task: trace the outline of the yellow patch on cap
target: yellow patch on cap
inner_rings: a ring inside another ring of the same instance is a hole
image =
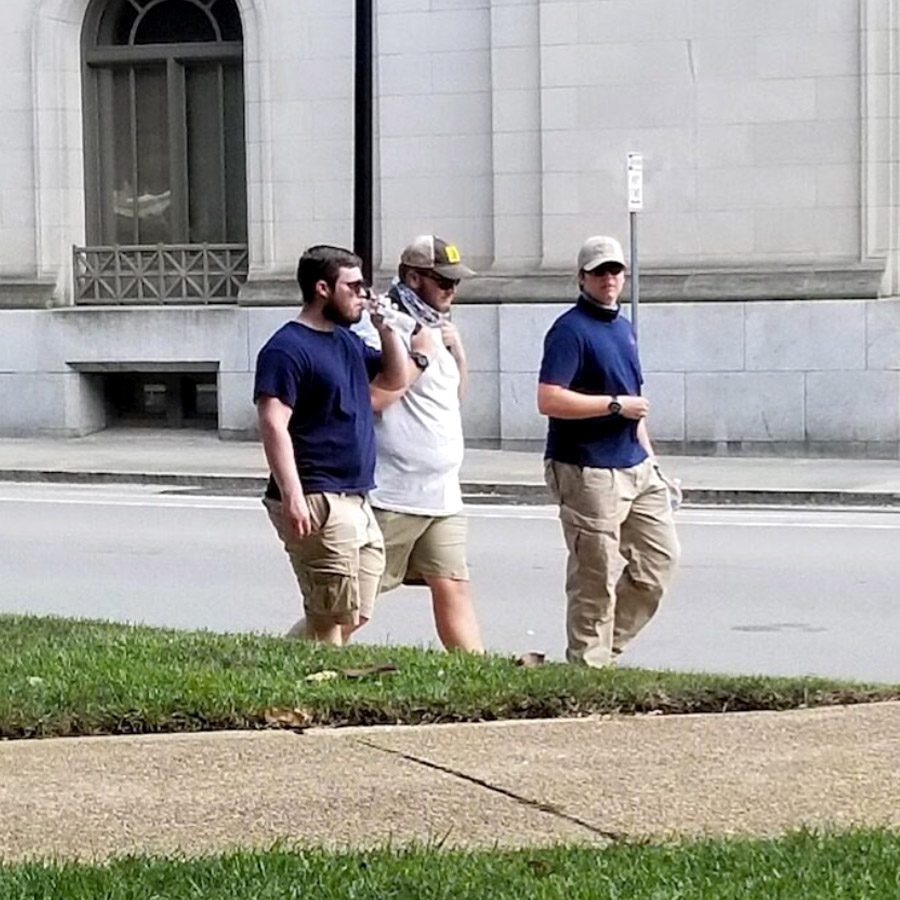
[[[460,263],[461,258],[460,254],[456,246],[448,244],[445,248],[445,252],[448,262],[452,264]]]

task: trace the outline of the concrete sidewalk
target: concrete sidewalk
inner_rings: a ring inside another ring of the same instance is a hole
[[[209,490],[261,491],[267,470],[261,447],[257,442],[222,442],[213,432],[137,429],[108,429],[80,439],[0,439],[0,480],[8,481],[157,484]],[[713,457],[670,457],[662,459],[667,474],[682,479],[687,503],[760,503],[871,506],[900,506],[900,460]],[[469,448],[462,472],[465,495],[481,502],[550,502],[543,484],[541,453]]]
[[[532,846],[568,841],[603,843],[619,837],[724,834],[772,835],[804,826],[823,828],[862,825],[900,827],[900,780],[896,775],[896,749],[900,744],[900,702],[791,712],[643,717],[331,730],[49,740],[0,742],[0,859],[8,862],[33,857],[96,859],[125,854],[205,854],[239,847],[268,848],[278,839],[334,848],[441,841],[445,845],[483,848]]]

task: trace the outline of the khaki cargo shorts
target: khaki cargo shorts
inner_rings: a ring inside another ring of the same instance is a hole
[[[425,576],[443,577],[459,581],[469,581],[469,573],[466,560],[467,518],[462,514],[438,517],[395,512],[376,508],[374,512],[384,538],[386,561],[381,590],[388,591],[402,584],[420,585],[425,583]]]
[[[358,624],[361,618],[371,618],[384,567],[384,543],[373,512],[366,498],[355,494],[313,493],[306,495],[314,531],[302,540],[286,526],[281,503],[267,498],[262,501],[289,557],[302,595],[306,616],[330,618],[337,624]]]

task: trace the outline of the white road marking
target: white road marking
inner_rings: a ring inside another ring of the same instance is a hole
[[[91,506],[125,508],[179,509],[246,512],[264,512],[259,497],[218,497],[202,495],[164,493],[160,488],[143,488],[129,493],[110,487],[88,486],[62,489],[46,485],[7,485],[0,494],[0,504],[14,505],[38,504],[68,506]],[[900,512],[881,510],[823,510],[815,509],[771,510],[732,508],[700,509],[682,509],[675,518],[679,525],[694,527],[737,528],[849,529],[856,530],[900,530]],[[475,519],[512,519],[520,521],[545,521],[558,519],[557,507],[553,506],[483,505],[466,505],[466,514]]]
[[[900,514],[880,511],[864,512],[840,512],[813,510],[788,513],[781,515],[755,510],[730,509],[725,513],[719,510],[685,510],[676,515],[676,524],[694,527],[830,529],[879,530],[900,530]],[[472,518],[531,520],[555,520],[559,517],[555,507],[513,507],[467,506],[467,512]],[[819,518],[828,515],[840,517],[830,521]]]

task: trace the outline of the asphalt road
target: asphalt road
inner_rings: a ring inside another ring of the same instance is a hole
[[[684,564],[662,609],[622,661],[629,664],[680,669],[775,674],[812,674],[900,682],[900,513],[807,510],[685,509],[679,515]],[[62,487],[0,484],[0,611],[113,619],[189,628],[283,632],[298,615],[299,601],[292,574],[257,498],[165,493],[156,488]],[[474,591],[488,647],[504,652],[542,651],[557,659],[563,653],[563,542],[552,507],[471,507],[470,551]],[[426,590],[404,588],[384,596],[361,640],[425,645],[434,640]]]

